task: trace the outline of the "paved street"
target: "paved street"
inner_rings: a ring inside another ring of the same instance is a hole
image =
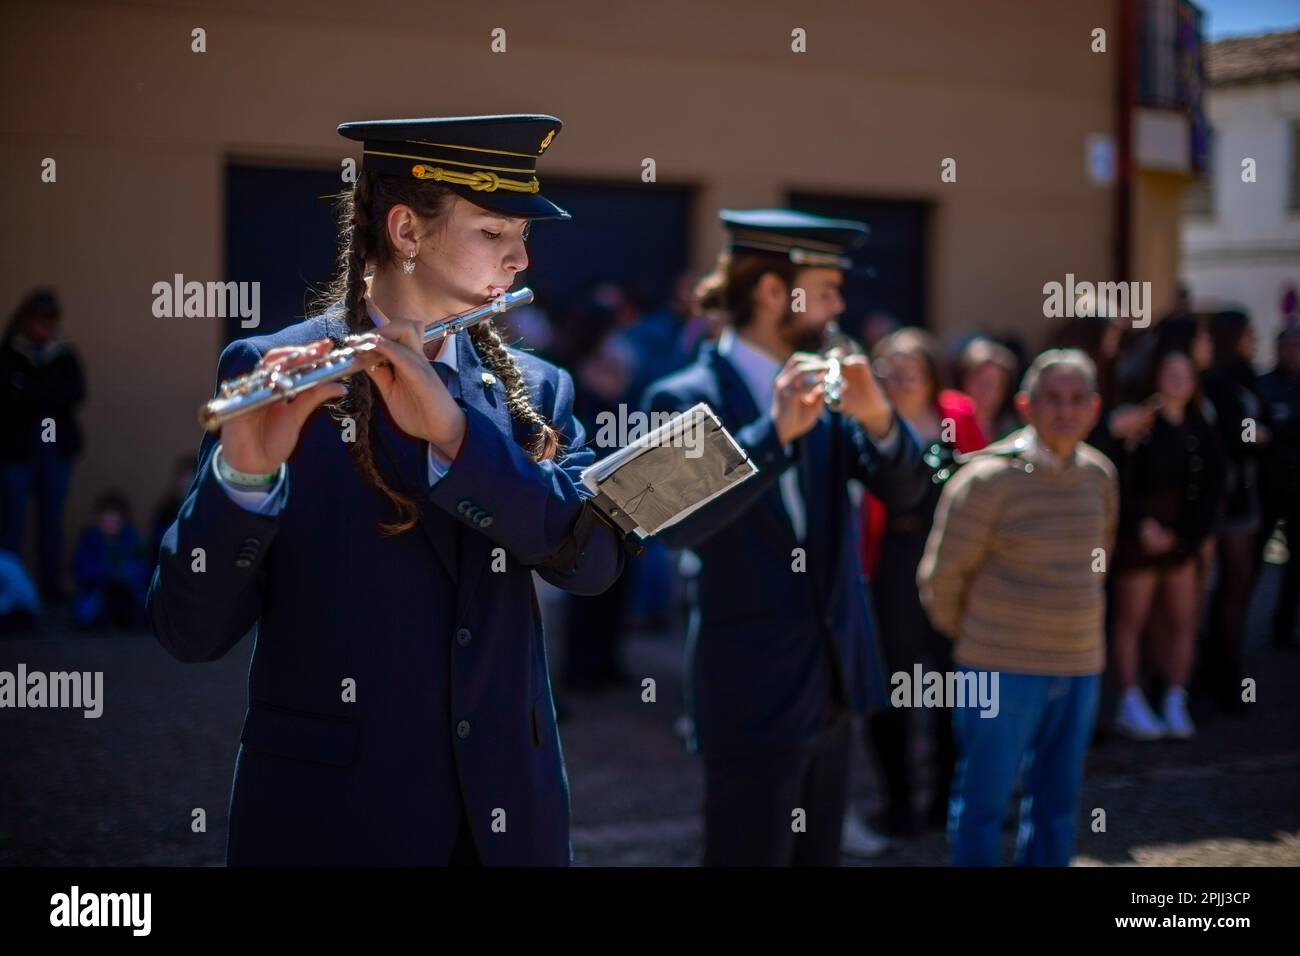
[[[220,865],[223,861],[229,783],[243,712],[249,642],[213,665],[183,665],[169,658],[148,633],[88,638],[55,630],[41,636],[0,642],[0,669],[12,670],[20,660],[31,670],[104,670],[106,709],[101,719],[87,721],[78,712],[24,709],[0,711],[0,863],[75,865]],[[1090,756],[1082,807],[1106,810],[1106,833],[1081,830],[1077,862],[1082,865],[1239,864],[1300,864],[1300,655],[1274,651],[1254,641],[1248,673],[1258,679],[1259,699],[1243,718],[1226,717],[1192,699],[1200,733],[1193,742],[1140,744],[1103,737]],[[572,790],[575,858],[582,865],[694,865],[699,853],[701,781],[698,760],[685,752],[673,729],[680,712],[681,635],[640,633],[628,640],[627,659],[632,675],[657,679],[658,703],[641,703],[639,685],[595,698],[565,698],[570,717],[561,727]],[[873,865],[937,865],[947,860],[942,834],[931,833],[867,862]],[[858,807],[872,807],[876,791],[865,751],[858,748],[853,791]],[[190,832],[191,810],[207,808],[208,833]],[[1268,580],[1255,604],[1256,616],[1270,603]]]
[[[1083,803],[1087,813],[1097,807],[1106,810],[1106,833],[1080,829],[1077,865],[1300,865],[1300,656],[1260,648],[1255,655],[1261,698],[1243,718],[1223,716],[1193,701],[1200,734],[1192,742],[1137,743],[1104,735],[1090,753]],[[573,715],[565,740],[575,811],[574,847],[578,863],[601,865],[691,865],[699,853],[701,777],[697,761],[685,753],[673,734],[671,699],[661,678],[659,705],[640,704],[635,687],[624,695],[572,702]],[[948,861],[944,836],[937,831],[902,844],[871,861],[845,859],[848,865],[942,865]],[[647,677],[667,672],[673,662],[668,644],[641,640],[634,643],[630,657]],[[870,811],[877,806],[874,773],[865,749],[859,745],[852,789],[857,807]]]

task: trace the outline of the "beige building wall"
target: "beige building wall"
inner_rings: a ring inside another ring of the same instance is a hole
[[[1169,312],[1175,302],[1181,267],[1179,240],[1183,214],[1182,193],[1193,181],[1189,175],[1171,172],[1141,171],[1135,175],[1132,212],[1133,262],[1131,277],[1136,281],[1151,282],[1151,322],[1158,322]]]
[[[198,446],[195,407],[211,393],[221,320],[154,318],[151,286],[178,273],[202,281],[223,279],[223,168],[229,156],[335,167],[358,151],[334,132],[340,121],[386,117],[532,111],[555,113],[566,126],[543,162],[543,174],[640,181],[641,159],[654,157],[660,180],[699,186],[692,261],[700,270],[711,264],[722,235],[714,220],[717,207],[780,204],[789,188],[932,202],[928,269],[929,324],[942,334],[968,329],[1019,330],[1035,345],[1044,330],[1042,285],[1066,275],[1102,280],[1112,272],[1114,194],[1085,180],[1084,140],[1091,133],[1115,134],[1118,25],[1112,0],[1049,4],[1034,0],[932,0],[924,4],[751,2],[622,4],[585,0],[554,4],[345,3],[339,0],[207,3],[8,3],[0,43],[0,170],[6,215],[0,305],[6,312],[34,284],[53,284],[65,304],[66,331],[85,359],[91,397],[83,416],[89,446],[73,481],[68,530],[84,521],[90,496],[109,483],[129,492],[142,523],[162,491],[169,460]],[[1091,53],[1091,30],[1107,29],[1111,53]],[[57,183],[39,181],[45,157],[57,160]],[[957,159],[957,182],[940,182],[940,163]],[[206,30],[207,53],[190,52],[193,28]],[[806,30],[808,53],[790,52],[794,28]],[[491,30],[505,29],[506,53],[491,53]]]

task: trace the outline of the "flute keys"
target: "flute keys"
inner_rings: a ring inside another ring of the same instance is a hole
[[[824,392],[826,404],[833,410],[837,410],[842,396],[843,380],[839,359],[832,357],[829,361],[829,367],[824,380]]]
[[[226,421],[265,406],[267,402],[287,399],[313,386],[344,378],[370,367],[382,359],[382,355],[368,354],[377,352],[381,337],[376,332],[350,333],[339,342],[325,339],[292,349],[273,369],[259,367],[243,375],[221,382],[217,390],[217,398],[201,406],[198,419],[209,431],[215,431]],[[522,288],[501,296],[491,305],[485,305],[451,317],[425,330],[425,342],[435,339],[440,341],[453,332],[467,329],[501,311],[524,305],[532,301],[533,294],[530,289]],[[489,375],[482,380],[486,387],[493,387],[497,380]]]

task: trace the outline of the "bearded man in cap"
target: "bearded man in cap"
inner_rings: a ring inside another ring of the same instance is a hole
[[[692,749],[704,756],[704,865],[832,865],[838,862],[847,801],[853,717],[888,704],[858,552],[849,480],[860,481],[891,508],[910,508],[923,494],[929,479],[918,440],[892,409],[861,354],[841,357],[838,414],[826,407],[827,362],[819,353],[829,323],[844,310],[840,286],[867,231],[863,224],[780,210],[722,211],[730,239],[716,270],[696,291],[703,308],[723,311],[728,324],[716,346],[707,346],[693,365],[652,385],[643,403],[650,411],[682,411],[701,401],[712,407],[761,471],[754,478],[657,535],[671,547],[689,548],[699,559],[688,642],[688,693]]]

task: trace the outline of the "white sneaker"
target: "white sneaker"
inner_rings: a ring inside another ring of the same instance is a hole
[[[1159,739],[1167,734],[1167,729],[1163,722],[1151,709],[1140,689],[1132,686],[1122,695],[1113,725],[1116,730],[1133,739],[1146,741]]]
[[[891,844],[887,838],[876,832],[860,819],[858,815],[851,809],[845,814],[842,831],[842,850],[845,854],[860,858],[873,858],[880,855],[890,848]]]
[[[1167,727],[1167,735],[1173,738],[1184,740],[1191,739],[1195,734],[1195,727],[1187,711],[1186,703],[1187,697],[1185,690],[1179,687],[1169,688],[1164,697],[1162,709],[1164,721]]]

